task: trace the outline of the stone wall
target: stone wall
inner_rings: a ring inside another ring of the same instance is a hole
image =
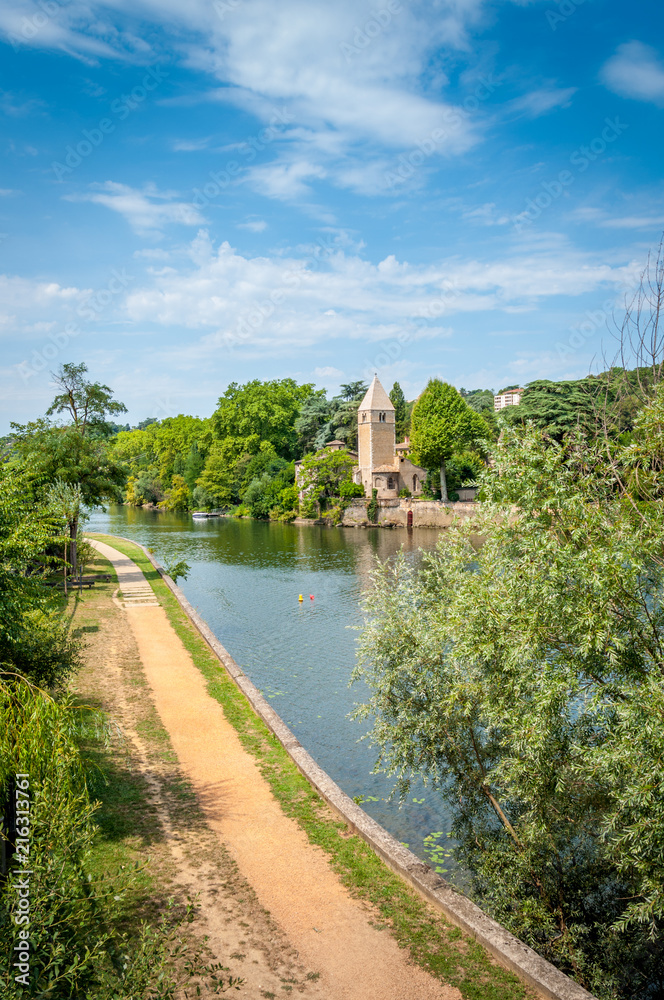
[[[408,498],[378,500],[378,510],[377,525],[387,527],[408,527],[408,512],[412,511],[413,516],[412,521],[413,527],[449,527],[456,518],[472,519],[475,508],[474,502],[450,502],[446,503]],[[368,499],[354,499],[346,509],[341,524],[345,526],[365,527],[372,525],[367,516]]]

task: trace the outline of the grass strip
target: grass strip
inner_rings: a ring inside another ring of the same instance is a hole
[[[209,694],[220,703],[228,720],[235,728],[243,746],[254,758],[285,814],[298,822],[312,843],[325,850],[335,871],[353,896],[374,904],[380,916],[377,925],[389,928],[400,947],[408,948],[413,960],[440,980],[459,989],[465,1000],[516,1000],[536,995],[513,974],[495,963],[482,946],[451,925],[398,876],[392,872],[361,838],[348,832],[346,824],[333,818],[326,804],[298,770],[286,751],[258,716],[204,640],[142,550],[135,543],[109,535],[95,534],[91,536],[110,545],[131,559],[139,566],[165,610],[171,624],[206,680]]]

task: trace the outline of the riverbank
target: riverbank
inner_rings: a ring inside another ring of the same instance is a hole
[[[348,832],[299,773],[290,758],[251,709],[140,549],[129,543],[108,537],[103,539],[131,556],[143,571],[161,607],[126,608],[127,618],[166,619],[188,658],[189,678],[198,676],[198,698],[202,693],[206,711],[217,711],[215,724],[232,729],[245,757],[253,761],[253,769],[265,786],[259,800],[279,810],[269,814],[280,829],[286,821],[288,843],[299,844],[310,861],[315,875],[309,887],[313,893],[333,880],[332,898],[354,915],[350,923],[343,919],[334,933],[314,921],[315,930],[301,922],[310,901],[319,921],[328,904],[313,903],[306,886],[293,891],[299,868],[285,861],[269,839],[261,850],[250,842],[269,827],[260,810],[248,841],[243,828],[254,805],[250,797],[237,800],[235,815],[214,817],[235,773],[215,779],[211,766],[223,766],[224,752],[214,754],[197,780],[182,762],[190,751],[167,725],[176,753],[196,790],[208,824],[229,835],[231,854],[237,850],[239,870],[253,873],[248,879],[260,900],[270,898],[270,904],[263,902],[302,956],[321,955],[336,939],[337,959],[330,955],[330,965],[322,967],[318,958],[309,963],[321,972],[320,983],[329,983],[324,996],[368,998],[398,996],[477,997],[482,984],[499,1000],[528,996],[528,991],[511,975],[495,965],[483,949],[463,936],[396,876],[392,874],[360,838]],[[371,943],[369,950],[358,955],[352,939],[343,936],[356,925],[364,928],[357,940]],[[171,702],[179,720],[191,701],[180,694]],[[194,719],[198,738],[208,739],[211,726],[202,726]],[[165,678],[162,655],[152,680],[156,683]],[[171,675],[168,690],[178,689],[180,670]],[[379,969],[393,970],[388,984]],[[352,980],[334,978],[347,975],[346,969],[353,970]],[[427,993],[429,978],[435,983],[435,992]],[[284,886],[283,899],[274,887]],[[380,981],[387,992],[377,992]],[[343,968],[334,965],[343,958]]]
[[[291,523],[306,525],[321,525],[331,527],[363,527],[448,528],[456,522],[472,520],[477,514],[476,501],[448,501],[424,500],[416,498],[397,498],[376,500],[375,520],[371,517],[368,509],[372,501],[362,498],[353,498],[342,508],[322,513],[318,518],[295,517]],[[231,511],[209,513],[195,512],[197,516],[203,519],[211,518],[238,517],[248,520],[255,520],[247,514],[237,515]],[[167,512],[153,504],[146,504],[137,509],[160,513]],[[185,512],[194,517],[194,512]]]

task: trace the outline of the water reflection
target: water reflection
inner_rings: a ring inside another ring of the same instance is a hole
[[[420,787],[414,788],[410,801],[402,809],[388,800],[392,782],[383,776],[371,774],[375,754],[361,737],[365,727],[347,718],[356,703],[363,701],[366,693],[359,684],[349,690],[348,683],[355,659],[356,626],[360,624],[360,598],[377,559],[387,559],[403,548],[409,552],[435,547],[439,532],[429,529],[338,529],[226,518],[195,521],[187,514],[163,513],[120,507],[93,515],[88,529],[126,536],[153,549],[162,564],[184,559],[192,566],[188,581],[181,581],[182,589],[222,643],[269,700],[309,752],[350,796],[367,796],[366,811],[423,858],[423,838],[433,831],[449,830],[449,816],[436,796]]]

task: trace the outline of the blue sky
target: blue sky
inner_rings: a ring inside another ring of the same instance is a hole
[[[433,374],[467,389],[581,376],[612,344],[605,322],[635,286],[642,264],[664,229],[662,146],[664,92],[664,12],[655,0],[628,5],[612,0],[439,0],[435,2],[316,0],[114,0],[1,0],[0,326],[3,433],[10,422],[42,414],[53,394],[49,372],[65,361],[82,361],[128,405],[130,422],[185,412],[208,415],[229,381],[291,376],[335,391],[340,383],[377,373],[388,388],[397,378],[412,399]]]

